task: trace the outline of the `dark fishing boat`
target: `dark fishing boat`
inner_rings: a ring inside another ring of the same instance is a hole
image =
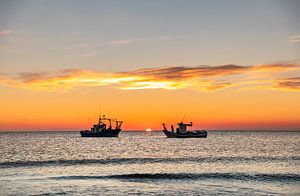
[[[118,137],[118,136],[121,131],[121,126],[123,122],[124,121],[119,121],[114,119],[108,118],[106,118],[104,114],[103,116],[100,115],[98,124],[93,125],[93,126],[90,130],[86,130],[80,131],[81,137]],[[112,127],[112,122],[115,122],[115,128]]]
[[[192,126],[192,122],[188,123],[190,124],[184,124],[183,122],[179,122],[181,123],[178,123],[178,129],[177,127],[175,132],[174,129],[173,125],[171,125],[171,131],[168,131],[164,123],[163,124],[163,131],[168,138],[206,138],[207,136],[207,132],[204,130],[200,130],[188,131],[187,128],[188,126]]]

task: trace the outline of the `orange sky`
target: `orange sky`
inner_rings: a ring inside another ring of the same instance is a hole
[[[296,76],[300,68],[298,63],[281,64],[242,66],[233,65],[186,67],[171,67],[153,68],[123,72],[102,73],[98,71],[76,70],[69,70],[39,74],[32,73],[17,75],[2,75],[1,86],[1,113],[0,130],[76,130],[87,128],[97,121],[97,117],[100,112],[124,121],[124,129],[131,130],[160,129],[162,121],[168,125],[181,121],[184,116],[186,121],[193,121],[196,129],[300,129],[300,95],[299,80]]]
[[[83,1],[73,1],[71,7],[69,1],[4,1],[0,7],[0,131],[29,130],[75,130],[86,129],[97,122],[97,117],[101,113],[124,121],[123,128],[129,130],[161,129],[161,123],[165,122],[169,126],[182,120],[193,121],[196,129],[300,129],[300,44],[299,1],[262,1],[258,0],[246,1],[176,1],[172,0],[156,1],[94,1],[90,3]]]

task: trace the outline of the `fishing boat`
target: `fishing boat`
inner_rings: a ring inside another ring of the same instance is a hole
[[[164,122],[162,125],[163,125],[163,131],[168,138],[206,138],[207,136],[207,131],[203,130],[199,130],[189,131],[188,132],[187,127],[190,127],[194,124],[191,122],[187,124],[186,124],[182,122],[178,123],[177,122],[178,127],[175,131],[173,125],[171,125],[171,131],[168,131]]]
[[[118,136],[121,131],[121,126],[123,122],[124,121],[119,121],[115,119],[107,118],[106,119],[105,115],[101,116],[100,114],[98,124],[93,125],[90,130],[86,130],[80,131],[81,137],[118,137]],[[115,126],[113,129],[112,125],[112,122],[115,122]]]

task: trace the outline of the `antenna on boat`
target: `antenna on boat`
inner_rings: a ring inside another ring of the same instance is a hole
[[[182,119],[182,122],[184,122],[186,115],[185,113]]]
[[[101,112],[102,114],[101,108],[101,104],[99,104],[99,111],[98,109],[99,119],[98,117],[99,123],[100,123],[102,116]]]

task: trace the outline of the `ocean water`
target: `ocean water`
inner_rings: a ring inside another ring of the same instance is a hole
[[[208,132],[208,138],[200,138],[178,139],[166,138],[163,133],[157,132],[146,133],[142,132],[122,132],[119,138],[81,138],[78,132],[50,132],[28,133],[0,133],[0,195],[122,195],[134,194],[149,195],[295,195],[300,195],[300,132],[228,132]]]

